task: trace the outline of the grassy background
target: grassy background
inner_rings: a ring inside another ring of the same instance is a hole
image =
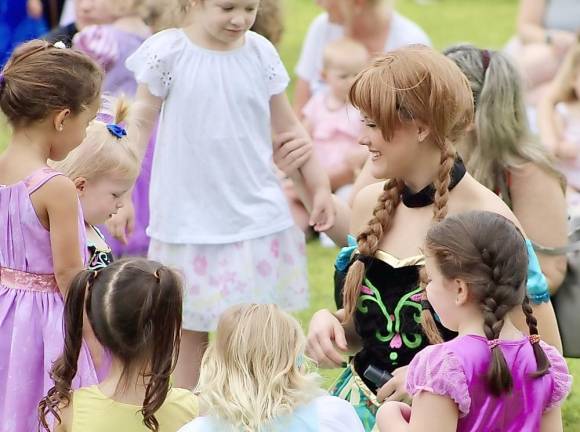
[[[493,48],[500,48],[514,32],[517,0],[434,0],[425,4],[409,0],[397,0],[397,8],[399,12],[415,20],[430,36],[436,48],[441,49],[458,42],[470,42],[482,47]],[[337,249],[323,249],[315,241],[308,244],[309,268],[311,291],[311,308],[297,315],[306,329],[309,319],[316,310],[326,307],[333,308],[332,285],[333,262]],[[320,11],[312,0],[286,0],[286,32],[280,47],[280,52],[288,69],[292,72],[299,56],[301,44],[310,22]],[[564,406],[564,416],[565,430],[571,432],[580,432],[580,385],[576,384],[570,397]],[[8,139],[8,129],[0,123],[0,152]],[[574,376],[580,378],[580,360],[570,360],[569,365]],[[329,383],[339,371],[322,371]]]

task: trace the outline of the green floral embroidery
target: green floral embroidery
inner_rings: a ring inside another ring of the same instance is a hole
[[[391,341],[397,334],[401,335],[402,341],[407,348],[414,349],[422,345],[423,337],[421,333],[414,333],[408,334],[401,331],[401,309],[408,307],[414,308],[413,317],[414,321],[419,325],[421,321],[421,305],[410,299],[421,292],[421,288],[418,288],[406,294],[400,299],[395,308],[394,314],[390,314],[383,302],[379,290],[365,277],[364,284],[361,289],[362,294],[359,298],[357,308],[361,313],[368,314],[368,304],[365,302],[371,302],[376,304],[387,321],[386,328],[376,330],[375,336],[380,342],[385,343]],[[391,342],[391,348],[399,348],[395,346]],[[383,334],[384,330],[386,330],[386,334]]]

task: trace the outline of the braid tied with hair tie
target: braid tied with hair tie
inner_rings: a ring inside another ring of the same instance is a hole
[[[384,235],[391,227],[394,213],[401,200],[401,195],[404,188],[404,182],[399,179],[391,179],[385,182],[384,188],[382,193],[373,212],[373,217],[369,222],[366,229],[359,234],[357,240],[359,254],[364,257],[373,257],[377,251],[380,242]],[[345,312],[345,320],[348,321],[352,319],[354,315],[360,291],[360,286],[364,278],[365,272],[365,263],[358,259],[353,262],[348,271],[343,290],[343,296]]]

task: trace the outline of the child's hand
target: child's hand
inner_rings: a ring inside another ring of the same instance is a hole
[[[555,150],[556,156],[561,159],[569,160],[573,160],[577,158],[578,154],[578,150],[576,146],[572,143],[567,140],[561,140],[558,144]]]
[[[336,211],[332,195],[328,189],[321,189],[316,192],[313,198],[313,208],[310,217],[309,224],[318,232],[322,232],[332,228],[335,222]]]
[[[377,395],[378,402],[387,401],[410,401],[411,397],[407,394],[406,387],[408,366],[403,366],[393,371],[393,377],[378,390]]]
[[[395,427],[403,422],[409,424],[411,415],[411,407],[405,403],[399,402],[385,402],[379,409],[376,416],[378,428],[380,432],[387,432],[390,430],[400,430]]]
[[[113,237],[126,245],[128,243],[128,239],[131,235],[134,229],[135,217],[134,208],[130,196],[129,196],[122,207],[118,211],[118,213],[112,216],[106,223],[107,228]]]
[[[43,13],[43,6],[40,0],[28,0],[27,3],[27,13],[29,17],[36,19],[41,18]]]

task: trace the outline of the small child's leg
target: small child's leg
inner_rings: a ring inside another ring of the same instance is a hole
[[[175,379],[175,387],[187,389],[192,389],[197,385],[202,357],[207,347],[209,338],[207,332],[198,332],[183,329],[181,337],[180,351],[174,375]]]

